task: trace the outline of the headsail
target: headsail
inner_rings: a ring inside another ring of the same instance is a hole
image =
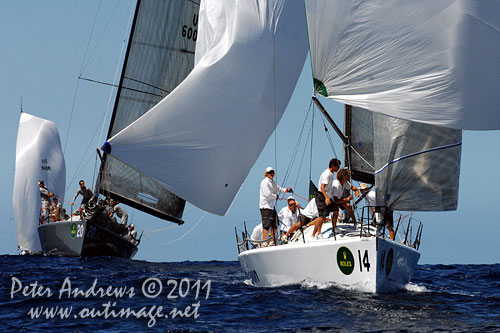
[[[307,50],[307,43],[303,2],[298,0],[250,1],[202,1],[200,10],[199,51],[201,56],[192,72],[174,91],[142,117],[109,140],[112,155],[153,178],[165,184],[171,191],[204,210],[221,215],[226,213],[248,173],[280,119],[288,103],[303,66]]]
[[[350,125],[352,150],[351,155],[351,167],[353,171],[353,177],[360,174],[369,175],[375,180],[378,204],[389,206],[392,210],[420,211],[436,211],[455,210],[457,206],[459,181],[461,149],[461,130],[451,129],[403,120],[375,113],[356,107],[352,107],[351,114],[352,121]]]
[[[402,0],[380,1],[306,0],[306,7],[312,66],[317,91],[340,102],[399,118],[459,129],[500,129],[500,9],[500,1],[447,0],[409,1]]]
[[[64,199],[66,179],[66,168],[58,131],[56,125],[51,121],[36,117],[25,113],[21,113],[16,148],[16,163],[13,196],[13,204],[18,244],[21,251],[38,252],[42,250],[37,230],[41,205],[40,193],[38,184],[38,180],[44,180],[45,184],[49,191],[59,196],[61,203]]]
[[[138,0],[133,26],[109,131],[108,138],[116,134],[145,113],[173,90],[188,74],[193,69],[195,45],[198,35],[198,21],[199,1],[172,1]],[[107,155],[100,171],[100,193],[110,194],[129,205],[164,219],[180,223],[185,202],[165,188],[165,186]]]

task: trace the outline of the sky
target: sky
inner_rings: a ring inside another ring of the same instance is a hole
[[[77,79],[80,76],[108,83],[118,82],[126,42],[128,38],[130,19],[135,4],[134,0],[42,1],[19,0],[0,2],[0,97],[1,127],[0,136],[2,159],[0,174],[2,187],[0,205],[1,217],[4,232],[0,233],[0,254],[18,254],[12,198],[15,169],[15,151],[21,104],[24,112],[54,121],[58,127],[66,160],[67,184],[66,201],[70,201],[78,187],[78,179],[85,179],[88,185],[94,182],[94,171],[97,166],[95,149],[101,146],[109,123],[115,91],[108,86]],[[134,223],[144,236],[135,259],[159,262],[186,261],[237,260],[237,248],[235,240],[235,227],[240,227],[245,220],[250,231],[260,221],[258,205],[260,181],[267,166],[276,168],[276,181],[281,184],[288,169],[291,173],[284,185],[293,187],[298,195],[307,197],[309,176],[315,184],[331,158],[336,156],[342,160],[342,144],[330,127],[329,131],[334,144],[333,149],[328,142],[319,113],[315,114],[312,155],[304,146],[311,124],[309,115],[296,161],[288,168],[313,95],[310,65],[307,61],[285,114],[249,174],[226,217],[211,215],[187,203],[183,218],[186,224],[179,226],[150,216],[126,206],[129,216],[129,223]],[[500,219],[497,190],[500,182],[496,177],[500,160],[500,131],[464,131],[458,209],[452,212],[415,213],[414,217],[424,223],[420,264],[465,264],[500,263]],[[322,100],[328,111],[340,127],[343,123],[343,104]],[[305,200],[298,199],[299,203],[305,206]],[[285,205],[283,201],[278,204],[278,209]]]

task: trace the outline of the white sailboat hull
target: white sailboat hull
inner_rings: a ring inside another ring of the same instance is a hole
[[[380,292],[393,290],[409,282],[415,270],[420,254],[414,249],[393,241],[373,236],[374,237],[346,237],[336,240],[332,238],[305,243],[300,242],[277,246],[273,246],[245,251],[238,256],[239,261],[246,275],[254,285],[268,287],[300,283],[305,280],[315,283],[330,283],[371,292]]]

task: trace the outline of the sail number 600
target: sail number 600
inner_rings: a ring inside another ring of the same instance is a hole
[[[192,27],[187,28],[189,27],[186,25],[184,25],[182,29],[182,35],[183,37],[187,37],[187,39],[191,39],[194,41],[196,41],[197,37],[197,29],[193,29]]]

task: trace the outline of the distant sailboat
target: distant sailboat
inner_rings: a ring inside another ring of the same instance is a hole
[[[199,4],[193,0],[173,1],[137,0],[131,31],[108,135],[112,136],[140,117],[165,96],[169,94],[187,75],[193,67],[197,33]],[[127,228],[114,222],[110,219],[103,200],[101,199],[85,208],[82,219],[73,216],[70,221],[43,224],[38,227],[41,245],[36,234],[32,235],[35,250],[50,254],[69,256],[113,256],[131,258],[136,254],[140,240],[131,242]],[[96,187],[98,192],[108,198],[114,199],[159,218],[181,224],[185,201],[167,190],[165,186],[109,156],[104,154]],[[35,232],[38,224],[38,218],[33,222]],[[37,184],[38,178],[32,184]],[[57,192],[50,187],[51,191]]]
[[[64,200],[66,177],[66,168],[58,131],[54,122],[21,112],[16,148],[16,163],[13,196],[13,204],[19,250],[23,253],[41,253],[42,249],[37,230],[41,213],[41,201],[38,183],[42,179],[49,191],[59,196],[60,200]]]
[[[310,50],[314,85],[316,93],[346,104],[346,133],[342,134],[346,150],[346,166],[352,169],[354,178],[375,184],[379,205],[395,210],[456,210],[462,129],[500,129],[498,112],[500,84],[500,4],[496,2],[454,1],[418,1],[359,2],[310,0],[302,1],[283,0],[246,2],[208,0],[201,2],[199,36],[194,69],[174,91],[140,118],[110,138],[103,149],[117,159],[161,183],[178,196],[207,211],[222,215],[226,213],[247,175],[284,112],[296,83],[308,49]],[[337,235],[334,230],[325,230],[323,240],[308,238],[282,245],[243,251],[238,258],[246,274],[256,285],[267,286],[296,283],[306,279],[350,285],[368,285],[368,290],[381,291],[409,282],[421,255],[411,246],[385,238],[371,227],[358,225],[357,230],[347,226]]]

